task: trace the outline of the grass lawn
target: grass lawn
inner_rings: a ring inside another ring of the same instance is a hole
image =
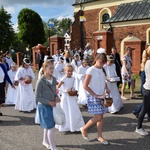
[[[141,84],[141,80],[139,75],[133,75],[133,76],[135,80],[135,86],[134,93],[139,96],[141,97],[140,88]],[[125,94],[129,94],[130,92],[130,90],[128,86],[126,86]],[[121,91],[121,84],[119,88]]]

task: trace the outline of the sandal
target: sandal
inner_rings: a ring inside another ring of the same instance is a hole
[[[125,100],[129,100],[130,99],[123,96],[121,96],[121,99]]]
[[[86,136],[82,130],[82,126],[80,129],[83,139],[88,140],[89,140],[89,139],[87,135],[87,134],[86,132]]]
[[[134,96],[130,96],[130,99],[137,99],[137,97],[133,95]]]

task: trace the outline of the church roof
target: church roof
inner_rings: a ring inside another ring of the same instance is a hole
[[[97,0],[76,0],[76,1],[73,5],[79,4],[83,4],[84,3],[96,1]]]
[[[116,9],[116,13],[109,19],[105,22],[103,22],[104,24],[107,23],[121,22],[128,21],[141,20],[146,19],[150,19],[150,0],[146,0],[142,1],[134,2],[124,4],[120,4],[117,10]]]

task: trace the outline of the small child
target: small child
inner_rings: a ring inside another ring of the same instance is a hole
[[[81,63],[82,63],[80,59],[80,55],[77,53],[75,53],[72,61],[71,64],[73,67],[74,68],[73,75],[75,78],[75,84],[76,82],[75,86],[76,84],[76,89],[79,90],[79,80],[77,76],[78,69],[81,65]]]
[[[14,62],[12,63],[10,68],[12,69],[8,71],[8,76],[9,74],[10,79],[15,86],[15,88],[11,88],[13,87],[9,84],[8,83],[8,87],[7,91],[5,104],[11,104],[9,105],[17,103],[16,102],[17,96],[16,98],[17,94],[18,86],[19,82],[14,80],[15,76],[17,72],[17,64]]]
[[[47,149],[56,150],[57,150],[55,143],[55,136],[54,138],[55,131],[54,126],[55,128],[55,124],[53,116],[53,107],[55,107],[57,102],[60,102],[60,100],[56,93],[56,78],[52,76],[53,74],[54,66],[53,62],[49,61],[45,61],[42,68],[43,70],[43,75],[38,81],[36,85],[35,96],[38,103],[38,110],[39,112],[40,126],[45,129],[44,130],[43,141],[43,145],[46,146]]]
[[[64,58],[63,57],[59,57],[59,61],[57,62],[55,66],[55,70],[57,74],[57,79],[59,83],[60,79],[64,76],[64,69],[65,65],[64,62]]]
[[[109,108],[108,106],[108,111],[111,113],[115,113],[119,111],[123,106],[123,105],[120,93],[119,92],[117,85],[117,82],[111,82],[114,81],[120,81],[118,80],[117,80],[116,65],[115,67],[114,61],[114,57],[112,55],[108,55],[107,58],[107,62],[104,66],[105,72],[106,72],[107,80],[107,85],[110,90],[110,97],[114,98],[113,99],[113,103]]]
[[[30,112],[36,108],[36,103],[35,99],[32,85],[32,81],[35,77],[34,73],[30,65],[31,63],[29,59],[28,58],[24,58],[22,64],[22,66],[18,69],[16,74],[15,76],[15,80],[19,81],[19,83],[17,93],[17,98],[15,106],[15,109],[20,110],[18,111]]]
[[[85,77],[86,71],[90,66],[88,64],[88,60],[87,59],[83,59],[82,64],[78,69],[78,73],[77,74],[79,81],[79,88],[78,95],[79,93],[78,100],[78,104],[80,104],[84,106],[85,107],[87,107],[87,97],[88,93],[87,92],[83,87],[83,85]]]
[[[66,124],[62,126],[58,126],[59,131],[72,131],[70,132],[80,131],[80,128],[84,125],[84,121],[81,113],[77,103],[77,96],[71,96],[67,93],[72,90],[71,89],[75,87],[75,79],[76,78],[72,77],[73,72],[73,68],[72,65],[68,64],[65,68],[65,76],[63,77],[58,85],[58,88],[62,87],[61,88],[62,92],[61,101],[61,106],[65,114],[66,120]]]

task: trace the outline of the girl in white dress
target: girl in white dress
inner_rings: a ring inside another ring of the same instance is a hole
[[[87,92],[83,87],[83,85],[85,77],[86,71],[90,66],[88,64],[88,60],[87,59],[83,59],[82,64],[78,69],[78,74],[77,74],[79,81],[79,88],[78,95],[79,93],[78,98],[78,104],[80,104],[84,106],[88,105],[87,104],[87,97],[88,93]]]
[[[58,62],[57,62],[55,66],[55,70],[57,74],[57,81],[59,82],[61,78],[65,75],[64,73],[64,69],[65,65],[64,62],[64,58],[62,57],[60,57]]]
[[[73,75],[74,76],[76,80],[75,79],[76,85],[76,89],[79,90],[79,80],[77,76],[78,69],[81,65],[82,61],[81,63],[80,57],[78,53],[76,53],[74,54],[74,58],[71,63],[71,64],[73,67],[74,68]]]
[[[74,87],[75,79],[76,78],[72,77],[73,69],[72,65],[67,64],[65,68],[65,76],[63,77],[58,85],[58,88],[62,87],[62,92],[61,101],[60,103],[63,110],[65,114],[66,120],[66,121],[65,125],[61,126],[56,126],[61,132],[66,131],[72,131],[70,132],[80,131],[80,128],[84,125],[84,121],[78,105],[77,102],[77,96],[69,96],[68,92]]]
[[[13,87],[9,84],[8,83],[8,87],[7,91],[5,104],[15,104],[16,102],[17,96],[16,98],[17,94],[18,86],[17,87],[18,81],[15,81],[14,79],[17,72],[17,65],[14,61],[11,65],[11,70],[8,71],[8,76],[9,74],[10,79],[12,82],[13,84],[14,82],[15,88],[11,88]]]
[[[30,112],[34,109],[36,108],[36,103],[35,99],[32,85],[32,81],[34,78],[35,77],[31,67],[30,66],[30,62],[28,58],[24,58],[23,61],[22,65],[18,70],[15,77],[15,80],[19,81],[19,84],[17,94],[17,98],[16,102],[15,109],[20,110],[18,111]]]
[[[114,57],[112,55],[108,55],[107,58],[107,62],[104,67],[105,71],[106,71],[107,81],[107,85],[110,90],[110,97],[114,98],[113,99],[113,102],[111,106],[109,108],[108,106],[108,111],[111,113],[115,113],[119,111],[123,106],[123,105],[120,93],[119,92],[117,85],[117,80],[115,83],[115,80],[119,79],[117,78],[116,67],[114,63]]]

